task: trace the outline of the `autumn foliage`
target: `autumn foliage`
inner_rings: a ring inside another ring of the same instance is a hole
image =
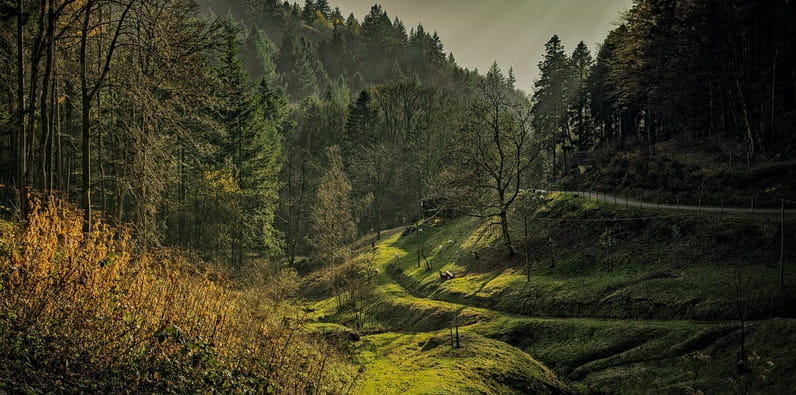
[[[304,333],[299,319],[290,319],[263,306],[276,302],[253,294],[254,288],[240,287],[217,272],[205,269],[201,270],[173,251],[137,251],[126,230],[97,221],[90,233],[83,233],[80,213],[67,204],[53,200],[35,205],[25,225],[5,225],[0,231],[0,367],[0,392],[33,390],[167,392],[244,391],[267,392],[274,390],[298,391],[335,390],[324,378],[324,370],[333,366],[334,354],[325,343],[315,341]]]

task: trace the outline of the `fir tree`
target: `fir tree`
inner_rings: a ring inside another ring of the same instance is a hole
[[[593,59],[589,50],[582,40],[577,46],[572,55],[570,60],[572,73],[570,89],[570,111],[576,139],[576,144],[582,149],[586,147],[591,143],[590,138],[587,134],[590,130],[588,108],[588,96],[587,83],[593,62]]]
[[[543,60],[539,63],[540,79],[535,82],[533,99],[534,127],[545,135],[546,145],[551,155],[551,170],[554,175],[557,170],[556,152],[559,146],[571,145],[568,121],[569,91],[571,75],[570,63],[563,46],[558,36],[554,35],[545,45],[545,52]]]
[[[356,152],[361,148],[375,143],[376,134],[375,131],[375,124],[377,117],[377,113],[372,107],[370,94],[364,89],[359,95],[356,101],[350,106],[349,113],[345,128],[345,132],[343,146],[343,153],[346,159],[350,162]]]

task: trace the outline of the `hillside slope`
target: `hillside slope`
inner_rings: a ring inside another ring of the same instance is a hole
[[[353,352],[365,366],[362,388],[437,393],[461,390],[485,392],[527,391],[531,382],[553,391],[680,392],[686,389],[765,392],[787,390],[795,384],[790,374],[796,363],[787,348],[796,335],[796,321],[792,310],[793,288],[779,289],[777,265],[771,265],[777,231],[769,219],[702,215],[674,216],[648,211],[607,207],[571,197],[557,196],[529,209],[531,275],[529,283],[523,257],[504,258],[495,233],[484,230],[476,220],[463,218],[424,226],[424,231],[405,236],[395,233],[375,247],[361,250],[379,271],[372,284],[378,295],[370,310],[361,341],[353,343]],[[321,322],[351,323],[351,307],[337,308],[333,298],[318,291],[329,285],[319,277],[312,277],[307,288],[317,291],[307,299],[320,330],[336,330]],[[460,326],[462,349],[450,347],[450,327]],[[540,362],[533,372],[518,370],[514,364],[527,359]],[[422,246],[432,271],[417,256],[418,246]],[[795,284],[796,273],[788,267],[785,284]],[[736,362],[742,342],[747,357],[742,365]],[[456,278],[442,282],[439,271],[450,271]],[[521,228],[522,213],[514,213],[514,228]],[[417,381],[411,377],[436,378]],[[570,384],[560,385],[557,376]]]

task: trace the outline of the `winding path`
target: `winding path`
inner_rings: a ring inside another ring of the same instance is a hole
[[[712,206],[676,205],[647,202],[620,197],[606,193],[596,192],[556,191],[538,190],[544,194],[557,193],[574,196],[581,196],[608,204],[625,207],[666,210],[691,211],[702,212],[725,213],[753,214],[758,215],[780,215],[783,211],[779,209],[718,207]],[[796,209],[786,209],[783,214],[792,215],[796,215]]]

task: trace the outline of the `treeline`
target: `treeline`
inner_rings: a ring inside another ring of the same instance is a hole
[[[170,244],[201,250],[206,256],[239,266],[245,249],[279,247],[279,239],[272,225],[278,191],[282,148],[280,130],[287,113],[285,95],[266,79],[252,83],[244,70],[238,27],[230,20],[205,20],[192,0],[145,1],[48,0],[3,3],[0,62],[2,69],[2,139],[0,162],[5,203],[24,215],[30,194],[54,195],[79,204],[83,211],[86,230],[91,230],[95,214],[119,224],[130,224],[142,246]]]
[[[477,72],[459,68],[451,56],[445,56],[439,37],[419,27],[408,31],[377,4],[360,24],[352,15],[344,19],[323,2],[307,2],[303,7],[273,2],[249,2],[231,10],[248,15],[244,19],[231,12],[220,19],[191,1],[29,0],[3,3],[0,39],[3,90],[0,120],[3,136],[0,155],[4,205],[13,213],[26,214],[28,197],[56,195],[83,208],[85,229],[90,232],[96,216],[131,226],[141,246],[174,245],[198,251],[206,258],[242,269],[245,254],[250,251],[272,256],[329,256],[311,234],[334,232],[349,225],[330,224],[327,230],[318,222],[319,192],[331,163],[339,163],[351,190],[344,197],[350,200],[348,218],[354,230],[343,238],[349,241],[360,232],[377,231],[421,217],[420,202],[431,179],[441,167],[444,142],[455,128],[450,118],[459,102],[480,78]]]
[[[569,56],[556,36],[547,43],[545,58],[540,64],[541,76],[535,85],[535,126],[548,134],[550,153],[559,152],[562,169],[573,158],[569,153],[590,150],[601,143],[638,143],[651,155],[655,154],[654,144],[679,135],[695,141],[709,139],[740,144],[750,157],[764,159],[788,155],[784,151],[793,141],[793,129],[796,125],[796,48],[794,27],[796,5],[787,1],[717,0],[703,1],[637,0],[602,44],[594,59],[582,43]]]
[[[570,53],[555,36],[547,44],[531,99],[515,89],[513,75],[493,67],[490,79],[458,66],[436,35],[419,26],[409,29],[376,4],[362,20],[330,7],[326,0],[306,0],[303,5],[272,0],[202,1],[203,10],[190,0],[30,0],[1,2],[0,54],[2,95],[0,99],[0,164],[5,203],[24,215],[28,193],[56,194],[83,207],[87,231],[95,214],[134,227],[136,238],[146,245],[174,245],[200,251],[206,257],[240,269],[249,250],[294,261],[308,254],[339,261],[342,246],[364,232],[376,232],[423,217],[423,198],[481,204],[462,211],[499,217],[513,201],[514,189],[572,169],[577,153],[608,145],[640,144],[654,154],[654,143],[671,137],[710,138],[743,143],[751,156],[770,157],[792,140],[796,88],[794,84],[793,3],[732,0],[690,1],[636,1],[594,56],[582,42]],[[495,125],[476,125],[483,106],[498,97]],[[456,199],[444,181],[457,174],[468,199]],[[509,168],[504,144],[511,141],[516,154]],[[333,215],[317,211],[322,207],[346,210]],[[345,228],[341,239],[320,240]],[[478,179],[488,184],[462,185]]]
[[[356,92],[377,85],[391,82],[404,77],[415,78],[435,88],[457,89],[464,80],[477,74],[458,67],[452,54],[446,54],[442,43],[436,32],[429,32],[421,25],[409,28],[398,18],[390,18],[386,10],[376,3],[360,22],[352,13],[345,17],[339,8],[332,9],[327,0],[305,0],[303,5],[275,0],[236,0],[230,1],[200,0],[211,15],[230,15],[240,22],[245,33],[247,69],[253,77],[276,70],[281,84],[294,101],[313,95],[324,96],[329,88],[344,80],[351,91]]]
[[[375,4],[361,22],[352,14],[344,17],[339,9],[331,9],[327,1],[307,1],[301,6],[294,3],[252,0],[235,2],[204,1],[211,14],[228,14],[239,20],[244,33],[244,63],[251,76],[274,75],[274,83],[282,88],[290,99],[289,114],[282,130],[284,150],[280,197],[275,224],[283,237],[284,254],[292,265],[298,257],[313,255],[330,262],[341,262],[347,254],[345,246],[360,233],[376,232],[420,219],[424,213],[421,204],[435,175],[440,171],[450,139],[455,133],[454,115],[482,78],[477,72],[458,67],[452,55],[447,55],[437,34],[426,31],[422,25],[408,30],[398,18],[391,18],[381,6]]]

